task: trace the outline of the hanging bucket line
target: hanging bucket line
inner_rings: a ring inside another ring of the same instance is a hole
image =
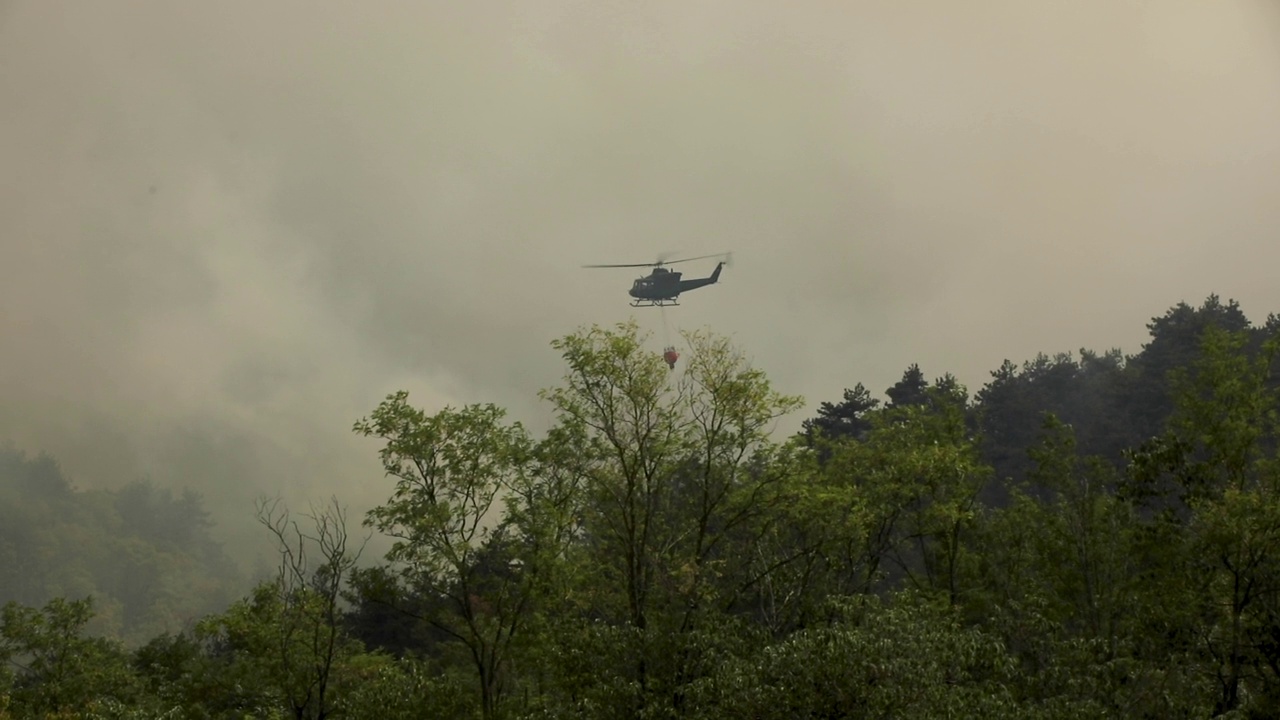
[[[670,370],[674,370],[679,354],[671,343],[670,338],[670,327],[664,306],[660,310],[662,318],[665,344],[663,355],[663,359],[668,365]]]

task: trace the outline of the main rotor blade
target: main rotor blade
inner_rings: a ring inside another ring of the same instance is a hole
[[[722,257],[726,255],[726,253],[719,253],[717,254],[713,254],[689,258],[685,258],[677,260],[665,261],[664,264],[671,264],[680,262],[684,262],[709,258],[716,257]]]
[[[605,264],[583,265],[582,268],[608,268],[631,267],[660,267],[664,265],[716,257],[726,257],[729,253],[721,253],[674,260],[667,260],[663,259],[667,254],[664,253],[658,261],[649,263],[625,264]]]
[[[644,263],[640,264],[608,264],[586,265],[581,266],[584,268],[607,268],[630,267],[650,267],[655,265],[655,263]]]

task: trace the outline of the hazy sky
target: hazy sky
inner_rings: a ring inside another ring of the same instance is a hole
[[[1255,322],[1280,307],[1280,12],[1272,0],[1004,0],[521,2],[157,0],[0,0],[0,442],[54,454],[80,485],[119,483],[140,475],[203,492],[227,533],[242,533],[255,494],[280,492],[294,505],[333,493],[359,510],[387,496],[373,444],[354,437],[350,425],[396,388],[424,407],[492,400],[537,426],[547,415],[535,392],[559,379],[563,366],[548,342],[584,323],[622,321],[634,312],[664,341],[658,310],[632,311],[625,292],[638,270],[580,270],[582,263],[645,262],[666,251],[736,254],[720,285],[694,292],[666,314],[672,324],[731,333],[781,387],[810,401],[792,425],[860,380],[878,394],[916,361],[931,378],[951,370],[975,392],[1005,357],[1020,362],[1041,351],[1140,349],[1146,320],[1182,300],[1198,305],[1211,292],[1238,299]],[[680,267],[703,276],[714,260]]]

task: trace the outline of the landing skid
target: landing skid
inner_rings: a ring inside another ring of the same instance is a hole
[[[653,307],[678,306],[679,304],[675,298],[669,299],[647,300],[637,300],[630,303],[632,307]]]

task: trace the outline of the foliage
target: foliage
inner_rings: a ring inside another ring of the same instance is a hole
[[[1034,709],[1022,705],[1009,690],[1017,675],[998,638],[980,629],[963,627],[948,606],[908,592],[884,602],[873,596],[833,596],[827,601],[829,621],[797,633],[748,657],[731,662],[699,689],[700,717],[796,718],[870,718],[893,717],[934,718],[969,717],[1012,718],[1035,717]]]
[[[175,631],[206,614],[226,607],[242,582],[241,574],[212,536],[212,528],[199,495],[187,490],[177,495],[143,479],[114,490],[77,490],[48,455],[31,458],[14,449],[0,449],[0,603],[12,601],[34,608],[57,598],[95,597],[95,615],[89,622],[94,631],[111,635],[135,646],[165,631]]]
[[[299,522],[273,502],[259,505],[259,517],[282,558],[277,575],[185,631],[156,633],[134,650],[89,631],[95,608],[115,625],[141,629],[154,621],[123,588],[165,598],[167,557],[213,558],[197,497],[166,495],[143,483],[110,494],[77,492],[47,459],[3,456],[1,556],[23,599],[56,587],[81,600],[9,603],[0,617],[0,717],[379,718],[1058,718],[1275,717],[1280,709],[1280,389],[1275,373],[1280,317],[1252,328],[1235,304],[1210,297],[1199,309],[1181,304],[1148,325],[1153,337],[1139,354],[1042,355],[1020,366],[1007,361],[974,396],[950,374],[931,381],[912,363],[880,401],[858,383],[837,403],[823,403],[795,437],[774,439],[774,424],[802,403],[782,392],[727,339],[705,330],[688,334],[679,372],[668,368],[635,323],[585,327],[552,343],[567,366],[562,382],[543,391],[553,422],[540,438],[490,403],[422,410],[394,392],[353,429],[378,441],[389,494],[364,520],[393,541],[383,561],[359,565],[337,500]],[[92,537],[111,537],[113,582],[67,549]],[[53,537],[40,523],[55,516],[68,537]],[[101,606],[77,591],[114,591]]]

